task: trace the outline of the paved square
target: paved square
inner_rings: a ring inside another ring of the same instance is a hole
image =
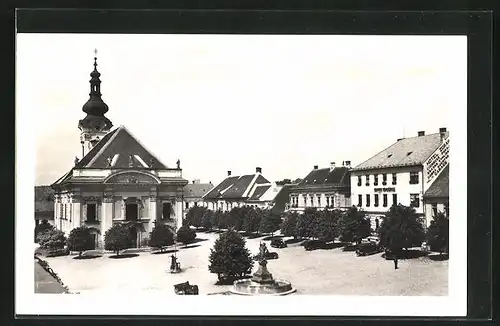
[[[294,245],[281,249],[272,248],[266,240],[269,250],[278,252],[280,259],[268,261],[268,267],[274,278],[289,280],[297,291],[294,295],[307,294],[354,295],[378,295],[405,296],[448,295],[448,261],[433,261],[426,257],[408,260],[400,260],[398,270],[394,270],[393,262],[380,258],[381,254],[364,257],[357,257],[354,252],[344,252],[340,249],[307,251],[302,246]],[[198,238],[208,240],[196,243],[197,247],[189,248],[179,248],[178,257],[184,272],[177,274],[169,274],[170,254],[152,254],[146,251],[136,257],[121,259],[110,259],[108,255],[99,258],[84,260],[75,260],[72,256],[45,258],[71,292],[88,293],[102,291],[158,291],[174,295],[173,284],[188,281],[199,286],[200,295],[227,291],[230,286],[218,286],[213,284],[217,281],[217,276],[208,272],[208,256],[218,234],[198,233]],[[253,254],[257,254],[260,238],[247,240],[247,246]],[[255,262],[253,273],[258,268]]]

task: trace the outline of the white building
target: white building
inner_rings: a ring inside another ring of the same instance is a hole
[[[344,161],[342,167],[337,167],[334,162],[329,163],[331,167],[319,169],[317,165],[308,174],[305,178],[296,185],[290,189],[290,210],[297,211],[302,211],[306,208],[313,207],[320,209],[328,208],[341,209],[345,209],[351,206],[350,179],[350,161]]]
[[[200,183],[200,180],[196,179],[197,180],[193,180],[191,184],[187,184],[184,188],[184,197],[183,197],[185,208],[185,214],[187,210],[195,206],[205,207],[206,203],[203,200],[203,196],[207,193],[214,187],[211,182],[207,183]]]
[[[203,196],[203,200],[207,208],[214,210],[230,211],[234,207],[250,206],[262,208],[263,209],[272,208],[274,203],[275,198],[280,191],[282,187],[270,181],[263,176],[261,167],[257,167],[255,174],[237,176],[233,176],[230,170],[228,173],[228,177]]]
[[[352,204],[365,211],[372,221],[372,228],[376,229],[379,225],[382,218],[392,205],[397,204],[414,207],[418,214],[425,216],[425,210],[423,200],[423,195],[440,173],[449,163],[449,132],[444,128],[440,128],[439,133],[425,135],[425,131],[420,131],[416,137],[399,139],[392,145],[355,167],[351,172],[351,186]]]

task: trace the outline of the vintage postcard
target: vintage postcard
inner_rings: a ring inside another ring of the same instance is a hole
[[[464,316],[466,311],[467,239],[466,208],[467,36],[286,35],[206,35],[18,34],[16,59],[17,161],[16,267],[16,307],[21,314],[286,315]]]

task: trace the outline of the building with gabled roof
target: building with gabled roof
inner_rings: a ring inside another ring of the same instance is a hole
[[[366,212],[372,221],[372,228],[377,229],[384,215],[392,205],[401,204],[414,207],[418,214],[424,217],[425,209],[423,202],[423,195],[441,172],[449,163],[449,132],[444,128],[440,128],[439,133],[426,135],[424,131],[419,131],[415,137],[397,139],[397,141],[391,145],[355,167],[351,172],[351,193],[353,204]]]
[[[191,184],[187,184],[184,188],[184,195],[185,213],[190,208],[195,206],[199,206],[204,207],[205,203],[203,200],[203,196],[215,187],[213,185],[211,182],[207,183],[200,183],[200,180],[196,179],[198,180],[193,180]]]
[[[316,165],[298,184],[290,188],[289,193],[290,210],[298,211],[302,211],[310,207],[314,207],[320,209],[330,208],[343,209],[350,207],[350,161],[344,161],[342,166],[336,166],[336,162],[331,162],[329,167],[325,168],[320,168]]]
[[[449,163],[440,173],[427,190],[423,195],[424,207],[427,225],[428,226],[434,217],[440,212],[444,213],[447,216],[449,216]]]
[[[231,175],[231,171],[228,171],[227,177],[202,197],[206,207],[213,210],[229,211],[234,207],[241,207],[247,205],[263,208],[270,208],[270,205],[281,188],[273,182],[271,182],[262,175],[262,169],[258,166],[254,174],[235,176]]]
[[[97,70],[97,59],[94,58],[94,70],[91,74],[90,87],[90,98],[83,107],[86,117],[78,122],[81,133],[80,141],[82,152],[81,159],[75,158],[74,165],[64,175],[51,185],[54,190],[54,226],[68,234],[73,228],[85,225],[95,231],[95,242],[97,247],[103,247],[105,233],[113,224],[124,223],[136,225],[131,232],[135,232],[134,246],[141,246],[147,239],[155,223],[169,224],[177,228],[182,224],[184,186],[188,183],[182,176],[182,171],[179,160],[176,167],[170,168],[163,163],[148,149],[124,126],[112,129],[113,125],[105,115],[109,108],[101,98],[100,87],[100,74]]]

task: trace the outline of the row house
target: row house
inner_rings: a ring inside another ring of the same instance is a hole
[[[289,200],[289,210],[296,211],[302,211],[306,208],[313,207],[320,209],[328,208],[341,209],[345,209],[351,206],[350,177],[350,170],[351,168],[350,161],[344,161],[342,166],[336,167],[335,162],[331,162],[329,167],[325,168],[320,168],[316,165],[307,175],[304,179],[290,189]]]

